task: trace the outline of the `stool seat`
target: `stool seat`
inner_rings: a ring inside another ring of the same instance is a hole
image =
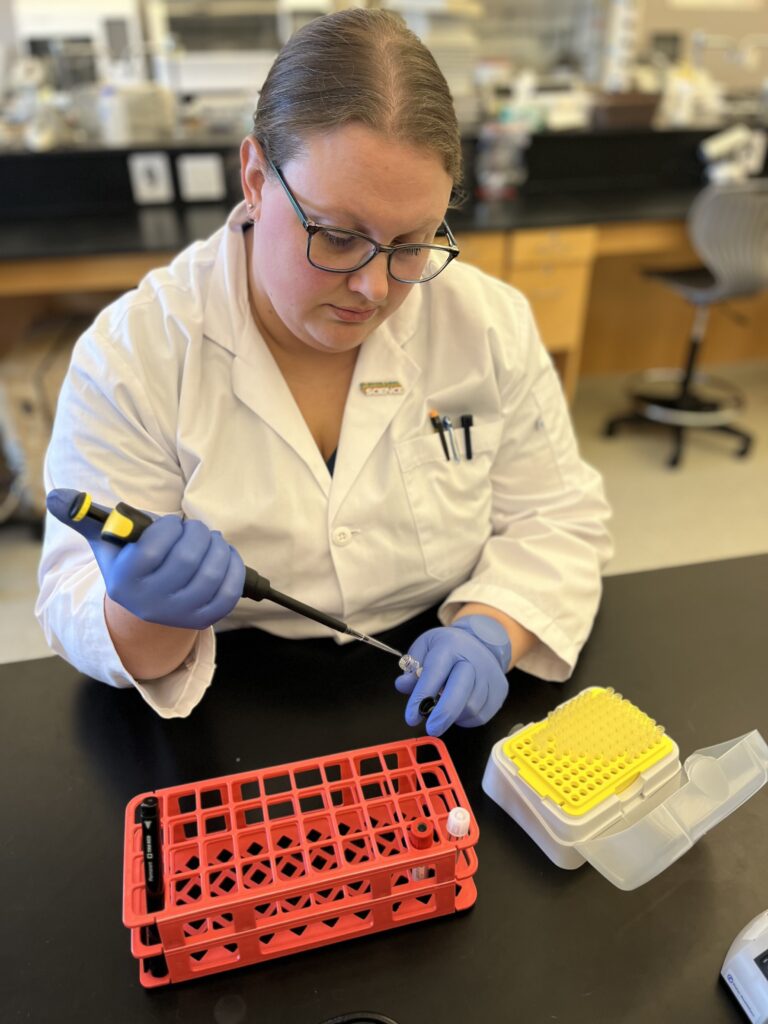
[[[674,467],[680,464],[684,431],[693,428],[716,430],[735,437],[739,442],[737,456],[745,456],[752,447],[752,436],[731,424],[743,404],[741,395],[728,383],[697,372],[696,365],[712,305],[734,298],[755,295],[768,287],[768,179],[755,179],[744,182],[708,186],[697,195],[688,214],[687,224],[692,243],[703,265],[678,269],[650,268],[643,273],[678,294],[695,309],[684,368],[650,370],[632,377],[630,387],[631,411],[606,421],[603,433],[612,437],[619,427],[628,424],[657,424],[672,429],[675,444],[667,465]]]
[[[644,271],[644,276],[662,283],[676,292],[692,304],[696,305],[708,303],[715,301],[718,290],[718,281],[708,268],[701,266],[674,270],[650,269]]]

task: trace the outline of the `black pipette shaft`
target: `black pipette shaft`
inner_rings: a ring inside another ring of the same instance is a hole
[[[269,580],[250,567],[246,567],[243,593],[244,597],[257,601],[266,599],[339,632],[349,635],[399,656],[399,652],[353,629],[341,620],[273,589]],[[114,506],[120,531],[110,529],[110,510],[91,501],[87,493],[81,492],[76,495],[69,509],[69,518],[76,520],[84,515],[102,523],[102,538],[119,545],[136,541],[153,520],[143,512],[123,502]]]

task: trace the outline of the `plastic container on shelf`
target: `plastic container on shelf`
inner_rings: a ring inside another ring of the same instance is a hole
[[[692,754],[681,768],[678,747],[656,722],[611,688],[590,687],[555,709],[546,719],[518,728],[494,745],[483,778],[483,789],[522,826],[556,865],[571,870],[588,861],[620,889],[631,890],[649,881],[690,848],[697,839],[753,795],[768,779],[768,747],[758,732]]]
[[[479,831],[444,743],[425,737],[139,794],[126,807],[122,921],[131,931],[131,952],[140,962],[140,981],[146,988],[169,984],[466,909],[475,902],[476,843]],[[147,912],[139,805],[148,794],[159,799],[165,896],[162,910]],[[464,808],[462,835],[449,834],[447,821],[456,807]]]

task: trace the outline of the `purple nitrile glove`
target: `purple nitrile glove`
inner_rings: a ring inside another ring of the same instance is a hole
[[[197,519],[183,520],[174,515],[166,515],[157,519],[133,542],[121,546],[100,538],[101,523],[87,517],[75,523],[67,515],[73,492],[62,490],[48,494],[47,507],[52,514],[84,537],[90,545],[105,581],[107,593],[112,600],[145,621],[181,628],[202,630],[222,619],[233,609],[243,592],[245,566],[238,552],[230,546],[218,531],[212,531]]]
[[[419,636],[407,652],[423,666],[419,678],[412,672],[401,675],[394,683],[398,691],[410,695],[405,712],[406,723],[415,727],[421,720],[419,706],[424,699],[430,697],[438,701],[425,726],[430,735],[439,736],[454,723],[467,728],[482,725],[491,719],[501,707],[508,693],[507,668],[511,658],[511,643],[505,629],[496,619],[483,615],[466,615],[450,626],[431,629]]]

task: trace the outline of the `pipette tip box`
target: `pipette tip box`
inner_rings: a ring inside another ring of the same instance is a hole
[[[588,861],[619,888],[632,889],[648,881],[685,852],[699,838],[763,785],[768,777],[768,748],[758,732],[692,754],[681,767],[678,747],[661,726],[613,688],[589,687],[551,711],[546,719],[518,727],[494,745],[483,777],[483,789],[527,832],[556,865],[573,870]]]
[[[466,835],[449,834],[449,817],[456,807],[469,809],[466,796],[443,741],[428,736],[139,794],[126,807],[123,888],[123,922],[130,929],[132,954],[139,960],[141,985],[153,987],[243,966],[469,908],[477,898],[474,880],[478,826],[470,811],[462,820]],[[163,910],[148,914],[138,808],[149,794],[159,798],[165,890]]]

